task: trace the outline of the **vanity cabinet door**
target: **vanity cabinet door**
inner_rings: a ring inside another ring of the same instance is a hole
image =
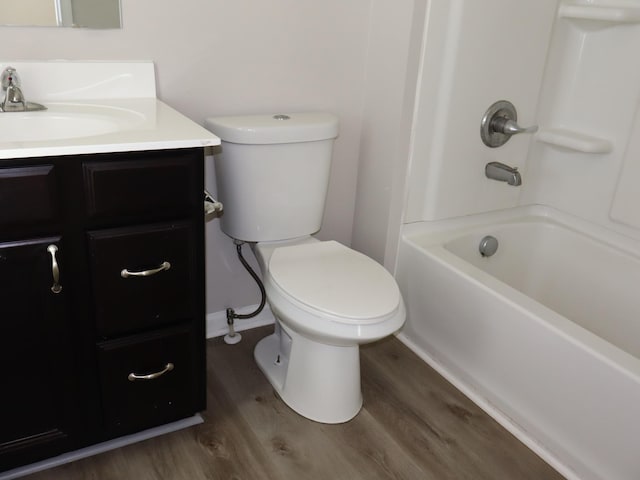
[[[192,225],[188,222],[179,222],[172,224],[162,224],[95,231],[88,234],[96,324],[99,336],[109,337],[174,323],[191,320],[194,314],[196,293],[193,287],[196,278],[195,237]]]
[[[54,166],[49,164],[31,166],[9,167],[0,168],[0,226],[4,236],[9,232],[14,235],[23,236],[44,232],[59,220],[59,211],[56,172]]]
[[[67,313],[67,291],[64,253],[59,236],[15,242],[0,243],[0,363],[2,367],[0,421],[0,471],[58,453],[64,449],[69,435],[69,410],[73,393],[69,319]],[[57,265],[58,275],[54,273],[53,254]]]

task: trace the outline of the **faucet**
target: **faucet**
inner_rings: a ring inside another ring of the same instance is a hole
[[[491,105],[487,110],[482,119],[480,132],[483,143],[488,147],[495,148],[504,145],[514,134],[529,133],[533,133],[538,130],[538,126],[524,127],[519,126],[517,122],[517,113],[514,105],[510,101],[502,100]]]
[[[13,67],[6,67],[2,73],[1,78],[1,83],[3,91],[6,91],[5,96],[0,106],[3,111],[25,111],[25,102],[23,94],[19,86],[20,85],[20,81],[16,71]]]
[[[6,67],[0,76],[0,82],[5,95],[4,99],[0,103],[0,112],[22,112],[27,111],[46,110],[45,106],[32,102],[26,102],[20,86],[20,80],[14,67]]]
[[[512,167],[498,162],[488,162],[485,167],[485,174],[487,178],[505,182],[509,185],[518,186],[522,184],[521,176],[516,167]]]

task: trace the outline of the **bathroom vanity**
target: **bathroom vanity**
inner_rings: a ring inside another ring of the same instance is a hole
[[[75,110],[85,115],[81,122],[97,117],[86,110],[113,108],[122,116],[123,103],[139,119],[133,126],[95,134],[15,142],[0,137],[0,360],[4,369],[0,414],[0,479],[24,473],[14,469],[66,453],[99,445],[105,450],[113,439],[140,439],[135,436],[158,427],[191,418],[205,408],[205,301],[203,192],[204,146],[219,144],[219,139],[154,98],[118,99],[64,106],[68,110],[57,117],[75,122]],[[19,121],[21,113],[1,113],[0,122]],[[42,96],[36,100],[48,104]]]

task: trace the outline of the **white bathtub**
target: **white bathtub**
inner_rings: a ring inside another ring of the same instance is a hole
[[[405,225],[403,232],[396,275],[407,305],[408,319],[399,338],[567,478],[597,480],[640,480],[640,257],[638,244],[547,209],[532,207],[452,220]],[[484,235],[492,235],[500,241],[496,255],[482,258],[477,247]]]

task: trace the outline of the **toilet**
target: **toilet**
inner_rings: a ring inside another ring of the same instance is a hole
[[[333,144],[338,134],[338,122],[336,116],[325,113],[299,113],[284,115],[257,115],[207,118],[205,126],[222,139],[221,153],[215,155],[215,167],[218,195],[225,207],[221,222],[222,231],[235,240],[250,243],[261,271],[269,305],[276,319],[275,332],[258,342],[253,353],[258,366],[284,402],[300,415],[318,422],[334,424],[348,421],[358,413],[362,405],[360,378],[359,345],[385,338],[400,329],[405,319],[405,306],[394,277],[374,260],[335,241],[321,241],[312,236],[320,229],[328,186]]]

